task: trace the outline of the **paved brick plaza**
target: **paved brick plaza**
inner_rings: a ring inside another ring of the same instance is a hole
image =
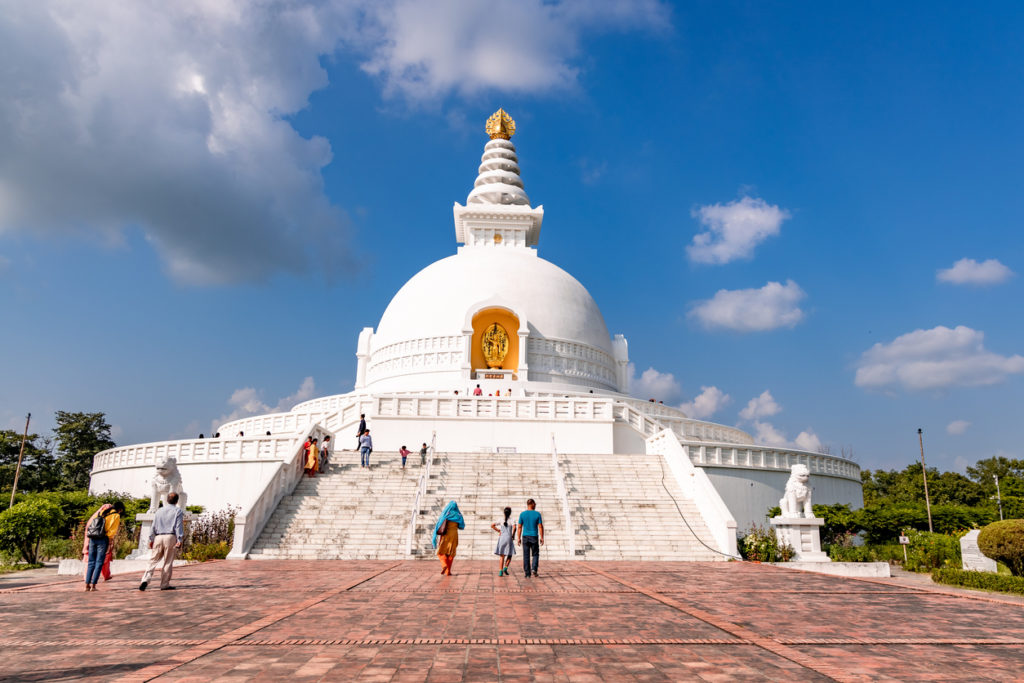
[[[840,579],[751,564],[629,563],[543,563],[541,578],[498,577],[491,562],[457,562],[453,578],[440,577],[438,563],[361,561],[265,562],[212,562],[175,571],[176,591],[139,593],[136,575],[116,577],[97,593],[83,593],[79,582],[58,582],[0,590],[0,680],[270,680],[475,681],[556,680],[560,681],[777,680],[1016,680],[1024,678],[1024,604],[983,593],[953,594],[883,581]]]

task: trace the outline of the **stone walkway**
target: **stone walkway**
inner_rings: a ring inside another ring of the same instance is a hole
[[[118,576],[94,593],[85,593],[79,580],[0,588],[0,681],[69,680],[126,680],[236,681],[245,680],[488,681],[873,680],[1020,680],[1024,675],[1024,605],[986,593],[951,593],[897,581],[845,579],[745,563],[543,563],[540,578],[523,579],[521,571],[499,579],[493,563],[457,561],[453,578],[440,577],[437,562],[303,561],[208,562],[175,570],[176,591],[137,591],[137,576]]]

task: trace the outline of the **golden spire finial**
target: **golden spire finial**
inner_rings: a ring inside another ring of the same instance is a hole
[[[491,139],[502,139],[509,140],[514,133],[516,129],[514,120],[502,109],[500,108],[488,118],[485,129]]]

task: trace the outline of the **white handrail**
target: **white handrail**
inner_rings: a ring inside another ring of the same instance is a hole
[[[551,445],[553,473],[555,478],[556,488],[563,510],[563,519],[565,532],[568,540],[568,551],[569,559],[575,559],[575,531],[572,523],[572,519],[568,497],[568,490],[562,473],[559,464],[554,432],[551,436],[552,447]]]
[[[665,461],[685,496],[694,502],[708,530],[712,535],[720,553],[738,558],[736,532],[737,525],[733,516],[703,469],[695,466],[680,443],[675,433],[667,428],[646,440],[647,452],[661,455]]]
[[[406,546],[406,555],[412,555],[415,536],[416,528],[421,502],[426,497],[426,489],[429,482],[431,468],[436,446],[436,431],[434,431],[432,437],[431,445],[428,450],[428,455],[424,470],[420,475],[419,480],[411,514]]]
[[[280,463],[262,490],[235,518],[233,544],[227,559],[246,559],[250,551],[283,497],[290,494],[295,488],[302,475],[302,461],[304,455],[301,445],[305,438],[314,437],[322,441],[325,436],[331,436],[334,441],[334,434],[326,430],[317,423],[313,423],[302,433],[297,436],[292,454]]]

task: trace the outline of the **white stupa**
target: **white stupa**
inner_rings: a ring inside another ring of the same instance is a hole
[[[756,445],[750,435],[737,428],[691,419],[678,409],[629,397],[628,346],[624,335],[610,336],[599,307],[581,282],[537,254],[544,210],[530,205],[511,138],[516,125],[501,108],[487,121],[487,141],[474,185],[464,204],[453,206],[457,253],[424,267],[396,293],[375,328],[365,327],[356,342],[357,378],[353,392],[305,401],[287,412],[244,418],[220,426],[221,438],[173,441],[118,447],[96,455],[90,490],[116,490],[148,495],[155,464],[175,457],[191,502],[213,508],[240,506],[233,556],[393,557],[418,552],[428,511],[453,495],[481,500],[481,519],[505,497],[546,491],[549,518],[557,507],[562,548],[548,551],[578,558],[597,557],[617,538],[611,528],[599,542],[589,530],[606,524],[586,522],[612,500],[632,500],[636,511],[664,507],[647,525],[669,515],[666,534],[677,533],[683,520],[702,554],[678,555],[702,560],[734,553],[736,529],[764,520],[767,509],[778,502],[793,463],[810,467],[815,502],[861,504],[860,469],[853,461],[831,455]],[[302,508],[319,497],[318,511],[326,505],[328,491],[385,506],[392,521],[402,519],[403,543],[335,538],[306,521],[300,544],[295,539]],[[360,415],[366,415],[374,441],[375,456],[389,463],[402,444],[413,450],[412,468],[394,477],[380,470],[362,492],[356,456],[340,450],[353,448]],[[299,480],[298,449],[308,436],[334,436],[334,471],[315,485]],[[494,476],[504,468],[537,473],[521,491],[513,478]],[[665,539],[656,539],[633,554],[620,547],[621,557],[648,557]],[[415,455],[424,441],[432,451],[425,466]],[[636,529],[622,529],[621,538],[636,538]],[[617,479],[623,480],[616,490],[605,490]]]

